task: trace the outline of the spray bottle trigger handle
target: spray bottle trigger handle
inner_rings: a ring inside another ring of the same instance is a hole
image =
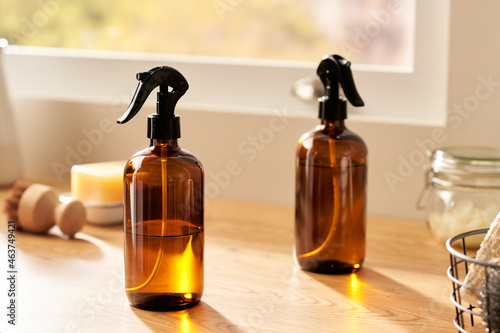
[[[338,90],[340,85],[344,92],[345,96],[353,106],[364,106],[364,103],[356,88],[351,69],[351,62],[338,55],[326,55],[322,60],[317,70],[318,75],[325,86],[326,94],[329,99],[337,100],[339,99]]]
[[[158,66],[146,72],[137,73],[136,77],[139,82],[131,102],[129,106],[117,122],[121,124],[125,123],[134,117],[144,104],[150,94],[155,88],[160,87],[160,92],[166,94],[165,98],[162,98],[160,102],[161,105],[157,106],[157,114],[167,117],[172,117],[176,103],[185,93],[188,89],[189,85],[183,75],[174,68],[167,66]],[[168,87],[172,87],[172,91],[168,91]]]
[[[355,85],[351,69],[351,62],[337,55],[333,56],[336,58],[339,64],[340,74],[340,83],[346,97],[353,106],[364,106],[364,102],[358,92]]]

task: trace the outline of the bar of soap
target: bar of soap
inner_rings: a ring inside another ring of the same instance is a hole
[[[71,169],[71,192],[73,198],[87,204],[98,205],[102,205],[119,202],[123,202],[123,170],[127,161],[114,161],[108,162],[74,165]]]

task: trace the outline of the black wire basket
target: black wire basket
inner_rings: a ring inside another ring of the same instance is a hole
[[[484,237],[489,229],[481,229],[460,234],[451,238],[447,241],[446,246],[450,255],[450,266],[448,269],[447,274],[453,285],[453,290],[451,293],[450,298],[455,307],[456,315],[453,322],[459,332],[500,332],[500,265],[480,261],[468,255],[466,251],[475,252],[469,248],[467,243],[477,243],[477,240],[472,241],[472,237]],[[479,265],[484,273],[484,281],[480,287],[475,287],[464,283],[464,279],[469,271],[472,264]],[[469,304],[463,297],[463,292],[467,289],[477,296],[478,300],[477,304]]]

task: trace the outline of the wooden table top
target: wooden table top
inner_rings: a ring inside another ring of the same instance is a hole
[[[453,325],[454,309],[449,299],[452,286],[446,275],[449,259],[446,249],[431,238],[424,223],[374,217],[368,217],[367,253],[364,266],[358,273],[345,275],[327,275],[305,272],[295,266],[292,255],[293,241],[293,208],[253,203],[214,199],[207,203],[205,225],[205,289],[202,301],[198,306],[178,312],[149,312],[128,306],[123,285],[123,264],[122,225],[103,227],[88,225],[73,239],[67,239],[54,228],[49,235],[37,235],[16,231],[17,265],[17,315],[15,327],[7,324],[7,283],[3,277],[0,283],[0,296],[3,312],[0,323],[1,332],[210,332],[455,332]],[[0,258],[3,275],[7,275],[7,225],[5,215],[1,215],[0,242]],[[7,194],[7,190],[0,190],[2,205]]]

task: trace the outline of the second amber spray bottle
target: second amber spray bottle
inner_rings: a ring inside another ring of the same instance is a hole
[[[366,223],[365,218],[367,166],[367,147],[360,137],[346,128],[344,121],[347,116],[347,103],[345,98],[339,95],[339,86],[341,86],[347,99],[353,106],[363,106],[364,104],[356,89],[350,67],[351,63],[337,54],[324,57],[318,67],[317,73],[325,87],[325,95],[319,99],[319,117],[322,123],[313,130],[302,136],[297,147],[296,184],[295,242],[294,247],[295,260],[300,267],[306,270],[323,273],[353,273],[361,267],[365,254]]]

